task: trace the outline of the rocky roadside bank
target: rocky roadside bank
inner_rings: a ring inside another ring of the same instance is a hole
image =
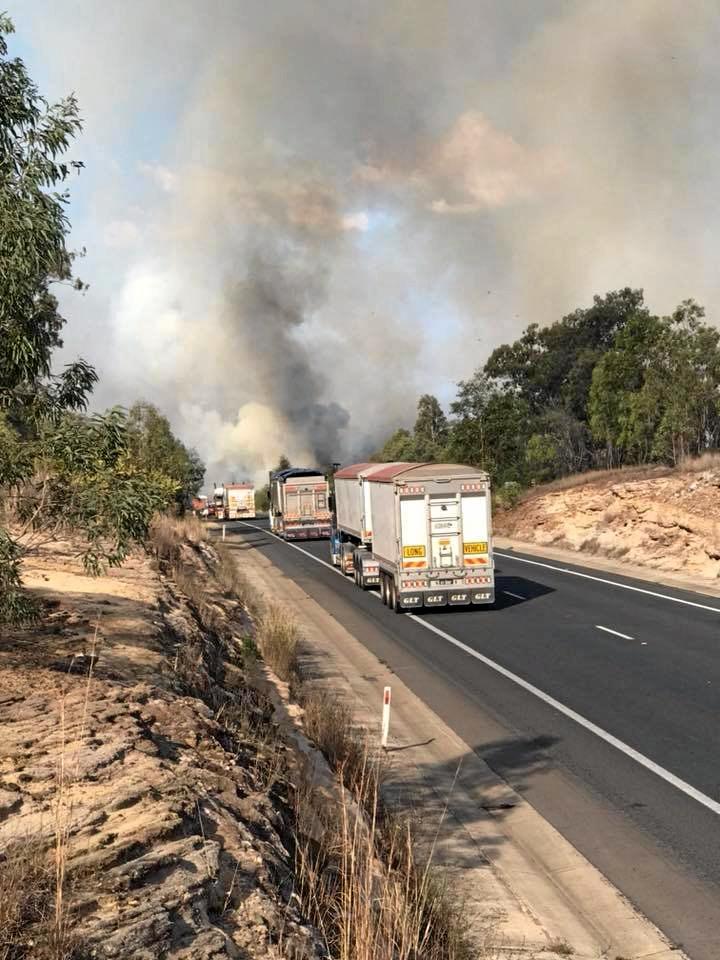
[[[97,579],[87,578],[72,557],[71,544],[50,544],[29,566],[26,579],[45,604],[42,621],[28,629],[5,630],[0,636],[0,952],[2,959],[75,957],[121,958],[313,958],[327,955],[318,932],[303,918],[295,892],[292,795],[287,744],[276,733],[272,705],[249,684],[253,645],[245,658],[231,638],[251,636],[242,604],[220,593],[202,611],[146,556],[137,556],[122,569]],[[201,543],[178,546],[188,569],[200,571],[215,559]]]
[[[720,577],[720,468],[692,471],[679,471],[643,479],[623,480],[621,472],[569,488],[532,492],[514,508],[495,514],[495,534],[542,547],[561,548],[641,566],[664,573],[678,573],[716,583]]]

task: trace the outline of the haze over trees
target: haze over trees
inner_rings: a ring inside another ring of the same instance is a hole
[[[590,307],[579,308],[547,328],[532,323],[515,342],[499,346],[469,380],[461,381],[447,421],[435,397],[421,396],[414,430],[398,429],[378,452],[380,460],[446,460],[466,462],[490,471],[497,484],[532,484],[593,468],[652,463],[674,464],[720,444],[720,331],[704,322],[704,309],[691,300],[683,301],[669,317],[654,316],[646,307],[642,290],[626,288],[595,297]]]
[[[121,563],[132,545],[145,537],[152,514],[200,488],[204,469],[196,455],[173,437],[166,419],[149,405],[137,405],[129,415],[119,408],[98,416],[84,414],[98,374],[83,358],[54,371],[53,357],[62,344],[61,332],[66,322],[53,290],[59,283],[82,291],[83,285],[73,274],[75,256],[68,248],[67,181],[83,164],[62,159],[82,127],[77,104],[73,96],[49,105],[38,91],[21,60],[8,56],[7,36],[13,32],[12,21],[0,15],[0,339],[0,621],[23,621],[35,614],[33,604],[21,588],[21,560],[40,538],[70,533],[78,538],[80,554],[89,573]]]

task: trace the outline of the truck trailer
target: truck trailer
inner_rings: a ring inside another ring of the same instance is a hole
[[[383,602],[396,611],[429,607],[483,605],[495,602],[492,538],[490,482],[488,474],[465,465],[399,462],[393,463],[362,463],[343,468],[335,474],[335,513],[333,561],[352,576],[362,589],[378,584]]]
[[[247,482],[225,484],[223,488],[223,499],[224,519],[228,520],[243,519],[252,519],[256,518],[255,499],[255,489],[253,483]]]
[[[290,468],[270,474],[270,529],[285,540],[330,538],[331,532],[331,516],[329,504],[329,485],[327,480],[318,469],[308,468]]]

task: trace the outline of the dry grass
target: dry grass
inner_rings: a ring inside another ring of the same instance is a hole
[[[239,600],[250,614],[256,617],[260,615],[261,606],[255,592],[246,577],[239,568],[234,558],[232,549],[218,541],[213,544],[218,556],[218,563],[215,573],[216,580],[221,590]]]
[[[33,951],[38,944],[51,940],[54,916],[53,894],[54,868],[45,845],[39,839],[29,838],[10,845],[0,857],[0,960],[17,960],[34,955]]]
[[[216,543],[219,559],[211,582],[220,592],[237,597],[254,616],[256,648],[275,673],[300,691],[306,732],[317,744],[346,787],[340,808],[328,809],[327,799],[315,803],[308,790],[296,790],[296,884],[305,914],[323,934],[330,955],[341,960],[468,960],[483,955],[470,943],[460,906],[437,878],[431,865],[433,850],[419,861],[409,820],[396,820],[383,809],[379,796],[384,760],[372,755],[363,733],[354,727],[350,707],[327,697],[320,689],[301,687],[298,670],[299,629],[293,618],[278,605],[261,602],[251,584],[237,567],[231,548]],[[285,748],[271,719],[273,710],[250,690],[240,691],[216,713],[241,749],[255,755],[254,767],[259,789],[268,789],[285,774]],[[175,566],[173,575],[200,613],[207,604],[207,588]],[[304,818],[321,813],[327,827],[318,842],[313,829],[305,829]],[[175,524],[168,535],[164,524],[156,535],[162,551],[166,539],[172,548],[177,541]]]
[[[702,472],[708,470],[716,470],[720,469],[720,450],[712,450],[705,452],[697,457],[686,457],[681,460],[678,469],[683,472]]]
[[[80,716],[70,718],[70,725],[78,731],[74,743],[67,739],[66,690],[61,693],[58,703],[59,746],[56,764],[55,794],[53,802],[54,833],[50,843],[43,837],[29,838],[11,843],[0,855],[0,960],[71,960],[80,954],[80,940],[73,926],[67,894],[67,869],[74,818],[73,787],[80,778],[80,755],[87,737],[87,723],[99,629],[99,619],[95,627]]]
[[[468,935],[459,904],[454,903],[444,885],[438,881],[431,866],[432,850],[425,860],[418,860],[409,823],[392,819],[382,814],[378,793],[377,766],[366,754],[363,780],[357,785],[360,793],[373,798],[370,815],[366,818],[361,808],[346,799],[342,804],[334,823],[330,823],[323,841],[318,844],[302,838],[296,848],[296,874],[299,894],[309,917],[323,935],[329,954],[339,960],[466,960],[480,956]]]
[[[545,484],[538,485],[524,492],[521,498],[521,503],[549,493],[570,489],[580,486],[610,484],[660,478],[683,472],[695,473],[720,468],[720,451],[713,450],[704,453],[697,457],[685,457],[675,467],[653,464],[630,466],[614,469],[592,470],[559,478]]]
[[[180,518],[164,514],[158,514],[151,523],[149,533],[149,541],[158,560],[173,565],[178,562],[181,545],[185,542],[196,544],[208,540],[208,533],[204,524],[197,517],[187,516]]]
[[[344,702],[329,698],[327,692],[317,687],[300,689],[299,698],[304,710],[303,724],[307,734],[323,753],[332,767],[364,805],[366,799],[360,790],[361,784],[368,785],[368,745],[365,737],[354,727],[351,709]]]
[[[279,678],[287,682],[293,681],[297,675],[297,653],[300,634],[296,622],[283,609],[275,605],[268,605],[256,623],[256,642],[262,656]]]

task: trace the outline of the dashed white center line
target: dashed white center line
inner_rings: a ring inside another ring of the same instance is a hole
[[[628,640],[635,640],[633,637],[607,627],[600,625],[595,625],[597,629],[621,638]]]
[[[524,596],[517,594],[507,590],[503,590],[502,592],[506,595],[519,600],[523,600],[526,599]]]

